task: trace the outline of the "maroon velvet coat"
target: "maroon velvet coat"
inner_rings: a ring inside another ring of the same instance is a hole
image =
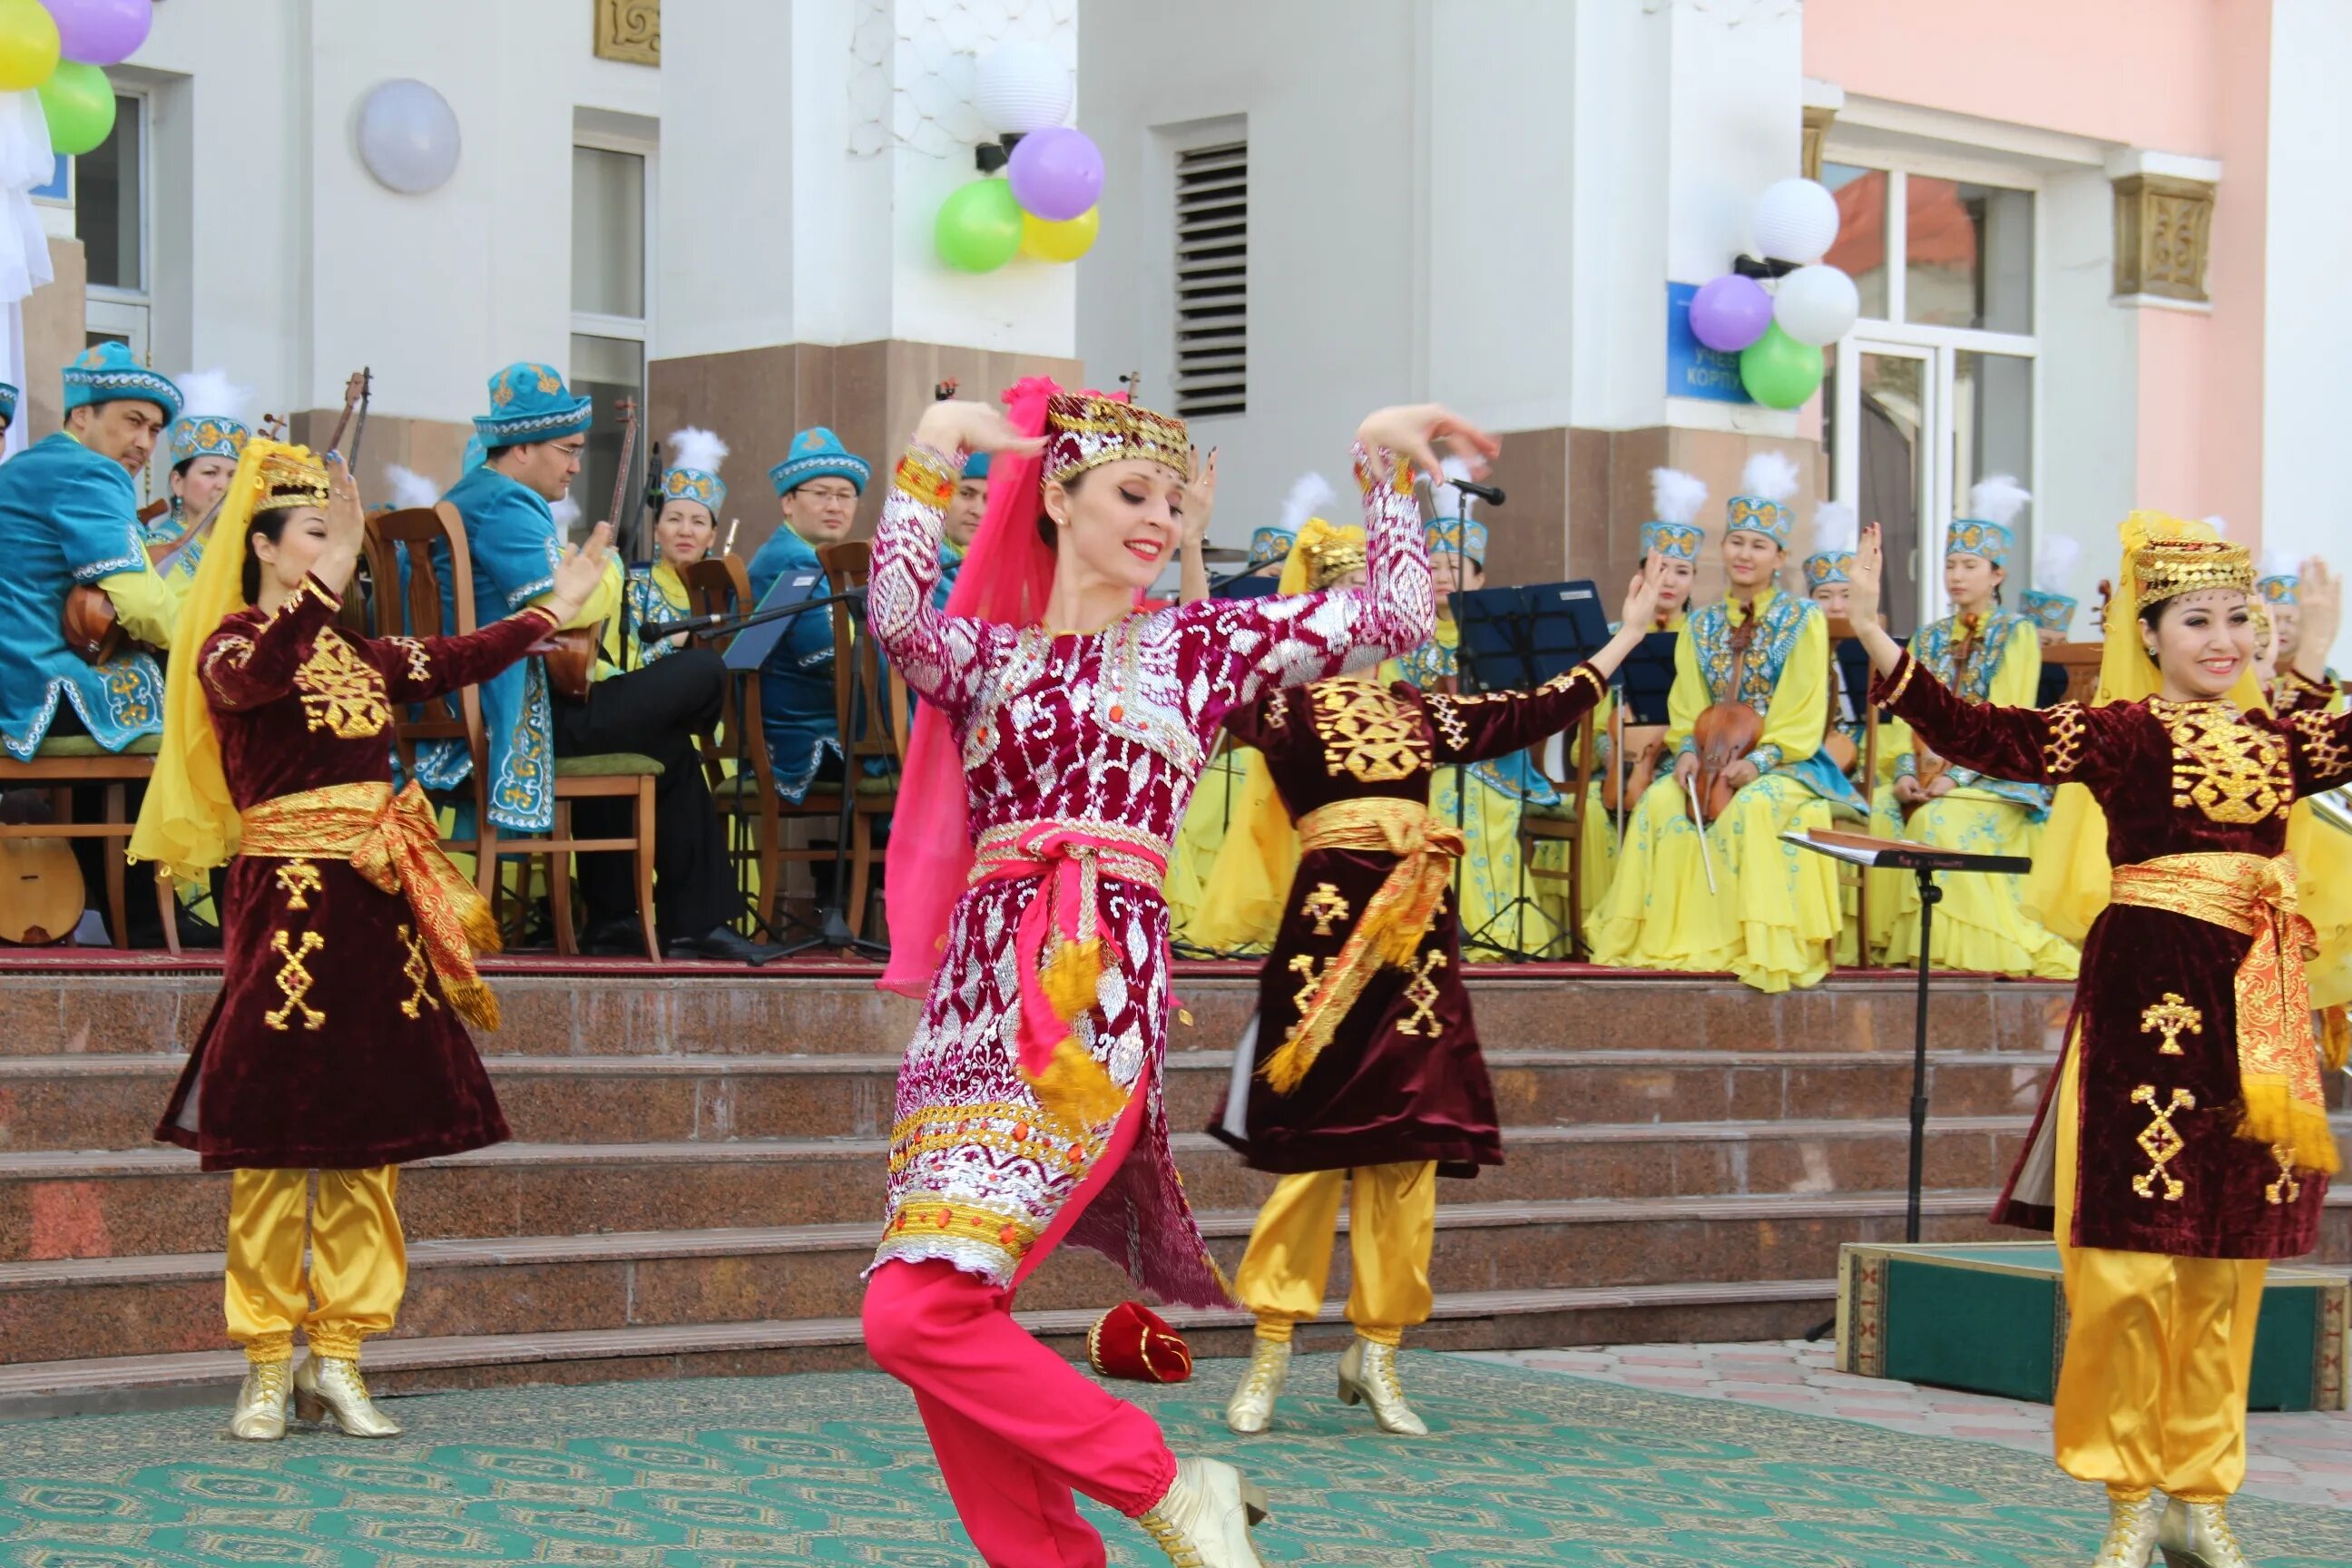
[[[2074,1245],[2189,1257],[2251,1259],[2300,1257],[2315,1247],[2328,1179],[2313,1171],[2284,1172],[2271,1147],[2240,1138],[2234,976],[2252,940],[2227,928],[2161,909],[2113,903],[2097,916],[2085,941],[2069,1037],[2082,1054]],[[2225,700],[2175,704],[2159,699],[2088,708],[2069,702],[2039,711],[1962,702],[1908,656],[1875,693],[1945,758],[2004,779],[2086,785],[2107,816],[2110,863],[2122,866],[2189,852],[2283,853],[2293,800],[2352,778],[2352,718],[2311,710],[2243,713]],[[2000,1223],[2051,1229],[2054,1144],[2048,1123],[2058,1079],[2053,1073],[2030,1141],[1993,1215]],[[2195,1105],[2158,1115],[2179,1090]]]
[[[505,1140],[509,1133],[477,1052],[432,973],[400,933],[415,921],[405,896],[383,892],[342,858],[236,858],[226,871],[224,984],[154,1135],[200,1152],[205,1168],[365,1168],[469,1150]],[[278,797],[342,783],[389,782],[392,709],[474,683],[516,661],[551,625],[533,608],[462,637],[356,639],[331,626],[340,602],[314,577],[272,617],[250,608],[225,619],[191,665],[204,680],[230,794],[240,811]]]
[[[1459,1176],[1503,1163],[1494,1096],[1461,977],[1457,917],[1449,893],[1417,948],[1415,972],[1384,967],[1371,976],[1328,1046],[1291,1093],[1278,1093],[1253,1069],[1243,1139],[1229,1133],[1223,1108],[1209,1131],[1241,1149],[1253,1168],[1281,1173],[1434,1160]],[[1454,697],[1344,678],[1279,690],[1224,720],[1238,740],[1263,752],[1278,792],[1294,820],[1339,801],[1381,795],[1427,805],[1433,767],[1504,757],[1572,726],[1603,694],[1603,681],[1586,665],[1530,691]],[[1297,1026],[1306,986],[1293,964],[1327,968],[1397,861],[1390,853],[1317,848],[1301,855],[1272,951],[1261,973],[1255,1065],[1260,1068]]]

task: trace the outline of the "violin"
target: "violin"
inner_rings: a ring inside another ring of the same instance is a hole
[[[2106,629],[2106,619],[2113,589],[2112,582],[2105,577],[2096,582],[2097,602],[2095,611],[2095,625],[2103,638]]]
[[[545,665],[551,689],[558,697],[575,701],[586,700],[593,683],[602,630],[599,625],[554,631],[545,640]],[[620,446],[610,516],[617,528],[627,506],[631,464],[637,428],[636,406],[634,398],[623,397],[614,406],[621,424]]]
[[[1733,765],[1747,757],[1760,742],[1764,718],[1752,707],[1734,698],[1715,702],[1701,712],[1693,728],[1693,746],[1699,760],[1695,788],[1703,823],[1713,823],[1728,808],[1738,790],[1722,776]],[[1743,689],[1746,663],[1756,628],[1753,616],[1731,632],[1732,668],[1727,689],[1736,694]]]

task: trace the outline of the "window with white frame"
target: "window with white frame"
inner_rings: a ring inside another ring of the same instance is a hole
[[[75,230],[83,246],[87,271],[86,343],[120,340],[144,362],[150,357],[152,303],[150,289],[151,215],[149,172],[152,160],[145,96],[118,92],[114,127],[100,147],[74,161]]]
[[[621,428],[615,407],[622,397],[634,398],[643,419],[649,325],[648,280],[651,274],[646,213],[652,205],[653,159],[649,148],[620,141],[583,139],[572,148],[572,332],[568,379],[574,394],[594,398],[594,414],[576,499],[590,521],[603,518],[611,502],[619,456]],[[634,534],[640,509],[631,504],[615,521],[624,548],[640,554]],[[639,495],[648,442],[641,437],[631,458],[631,495]]]
[[[1861,293],[1863,320],[1829,353],[1825,438],[1834,494],[1885,528],[1887,545],[1886,614],[1898,636],[1943,615],[1942,546],[1949,519],[1965,509],[1969,486],[1990,474],[2010,474],[2037,491],[2036,179],[2029,174],[1924,162],[1874,166],[1825,162],[1821,178],[1837,195],[1842,219],[1838,242],[1826,259],[1852,275]],[[2017,524],[2019,548],[2004,594],[2012,605],[2025,584],[2032,514]]]

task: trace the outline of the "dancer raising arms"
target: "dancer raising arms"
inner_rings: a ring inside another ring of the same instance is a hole
[[[2126,519],[2100,677],[2101,706],[2032,710],[1962,700],[1875,625],[1883,561],[1876,525],[1866,531],[1853,576],[1851,618],[1880,677],[1874,693],[1943,757],[2000,778],[2086,786],[2105,819],[2109,898],[2088,931],[2064,1055],[1995,1218],[2057,1233],[2071,1325],[2053,1411],[2056,1459],[2071,1475],[2106,1484],[2112,1520],[2096,1568],[2143,1568],[2159,1546],[2171,1568],[2244,1568],[2223,1508],[2242,1479],[2248,1376],[2266,1262],[2311,1250],[2337,1157],[2312,1037],[2304,963],[2312,927],[2297,910],[2296,865],[2284,851],[2294,801],[2352,778],[2352,718],[2285,704],[2280,717],[2257,710],[2252,690],[2251,560],[2205,525],[2140,511]],[[2315,561],[2305,575],[2306,640],[2295,669],[2307,688],[2335,632],[2340,594],[2332,574]],[[2044,855],[2074,856],[2075,845],[2044,843]]]
[[[1433,611],[1412,476],[1441,440],[1484,458],[1496,444],[1433,405],[1376,413],[1360,428],[1356,459],[1370,540],[1370,588],[1135,612],[1135,602],[1178,545],[1190,448],[1181,423],[1113,399],[1027,380],[1009,394],[1010,415],[952,401],[928,407],[898,470],[877,537],[869,612],[882,649],[923,697],[887,874],[893,954],[884,984],[929,995],[899,1078],[886,1225],[864,1308],[868,1349],[914,1392],[953,1500],[980,1552],[991,1564],[1102,1564],[1106,1548],[1073,1506],[1076,1489],[1134,1518],[1173,1559],[1211,1568],[1255,1568],[1246,1522],[1264,1501],[1228,1465],[1172,1456],[1149,1415],[1113,1397],[1019,1329],[1009,1315],[1014,1289],[1064,1239],[1116,1258],[1162,1300],[1222,1306],[1227,1292],[1184,1200],[1167,1140],[1160,1081],[1169,1010],[1166,910],[1159,891],[1170,843],[1221,716],[1271,689],[1368,666],[1427,637]],[[988,510],[944,616],[932,606],[938,521],[967,450],[992,450]]]

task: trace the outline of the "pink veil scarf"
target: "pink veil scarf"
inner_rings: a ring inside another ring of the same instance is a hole
[[[918,709],[885,865],[885,900],[891,951],[879,988],[921,999],[939,967],[952,908],[967,884],[974,860],[958,742],[944,714],[923,700]],[[1035,523],[1042,512],[1043,452],[1034,455],[998,454],[992,460],[987,506],[947,605],[947,615],[1025,628],[1040,623],[1055,581],[1055,552],[1042,541]],[[1026,377],[1003,395],[1009,421],[1024,436],[1046,434],[1048,401],[1063,390],[1048,377]]]

